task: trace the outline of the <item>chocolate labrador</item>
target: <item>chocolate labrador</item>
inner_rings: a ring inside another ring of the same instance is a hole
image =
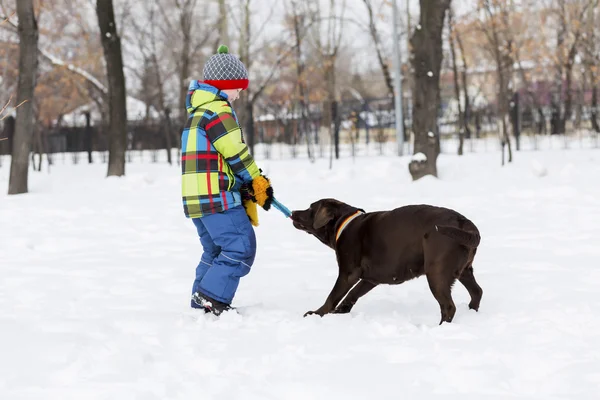
[[[472,264],[480,241],[480,234],[473,222],[454,210],[428,205],[408,205],[388,211],[367,212],[334,199],[322,199],[315,202],[307,209],[293,211],[291,218],[295,227],[312,235],[335,251],[339,270],[338,277],[324,304],[318,310],[306,312],[304,316],[315,314],[322,316],[328,313],[349,313],[358,299],[380,284],[395,285],[425,275],[432,293],[441,308],[441,323],[452,321],[456,310],[451,294],[452,286],[457,278],[465,287],[471,296],[469,308],[478,311],[483,292],[474,277]]]

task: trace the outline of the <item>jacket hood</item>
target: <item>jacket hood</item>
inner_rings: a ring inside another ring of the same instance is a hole
[[[204,82],[196,80],[190,82],[186,99],[186,109],[189,115],[192,113],[198,108],[203,106],[208,103],[216,101],[227,101],[227,94],[226,94],[215,87]]]

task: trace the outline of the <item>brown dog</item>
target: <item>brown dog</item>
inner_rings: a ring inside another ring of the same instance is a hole
[[[306,210],[293,212],[291,218],[295,227],[314,236],[326,245],[335,250],[339,271],[338,278],[324,304],[318,310],[306,312],[304,316],[315,314],[322,316],[328,313],[349,313],[358,299],[380,284],[396,285],[425,274],[431,290],[441,309],[441,322],[452,322],[456,309],[451,294],[452,286],[457,278],[465,287],[471,296],[470,309],[478,310],[483,291],[474,278],[472,264],[480,238],[479,231],[471,221],[455,211],[445,208],[428,205],[409,205],[392,210],[365,213],[363,210],[333,199],[323,199],[314,203]]]

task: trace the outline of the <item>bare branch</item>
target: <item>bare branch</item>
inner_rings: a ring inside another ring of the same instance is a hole
[[[108,90],[104,84],[103,84],[96,78],[88,72],[72,64],[69,64],[58,58],[50,54],[46,51],[42,49],[39,49],[40,54],[52,64],[52,65],[66,68],[73,73],[85,79],[89,82],[98,90],[104,94],[108,94]]]
[[[0,111],[0,116],[2,115],[12,100],[13,95],[11,93],[11,95],[8,101],[7,102]]]
[[[73,73],[85,79],[89,82],[98,90],[104,94],[108,93],[107,88],[97,79],[92,75],[86,71],[82,69],[71,64],[69,64],[58,58],[52,55],[48,52],[40,48],[38,51],[45,59],[55,66],[64,67]],[[6,17],[0,24],[1,25],[7,23],[15,29],[18,29],[18,26],[9,19],[16,14],[13,12],[10,16]]]
[[[259,38],[266,27],[266,26],[270,24],[270,21],[274,13],[275,9],[275,7],[271,7],[270,13],[269,14],[266,18],[264,22],[259,28],[254,36],[258,38],[258,36]]]
[[[341,25],[339,29],[337,40],[336,39],[334,50],[334,54],[337,55],[341,42],[343,32],[344,20],[344,16],[346,9],[346,0],[343,0],[342,7],[341,16],[340,14],[339,20]]]
[[[5,110],[8,106],[9,105],[12,98],[12,94],[11,97],[4,107],[2,109],[0,112],[0,116],[3,114]],[[25,100],[13,108],[14,111],[22,105],[29,101],[30,100]],[[2,121],[8,117],[10,115],[8,114],[0,118],[0,121]]]
[[[2,22],[0,22],[0,26],[5,23],[8,22],[10,23],[10,18],[12,18],[16,13],[16,11],[12,13],[12,14],[7,17],[6,16]]]
[[[272,67],[267,76],[259,86],[258,90],[253,93],[252,97],[251,102],[254,102],[262,93],[274,76],[282,61],[290,55],[294,49],[294,47],[290,47],[287,51],[282,52],[278,57],[275,63]]]
[[[18,27],[11,19],[16,13],[17,12],[14,12],[8,16],[0,16],[0,20],[1,18],[2,20],[0,23],[0,27],[4,27],[2,28],[5,29],[15,32],[17,31]],[[5,24],[8,26],[3,26]]]

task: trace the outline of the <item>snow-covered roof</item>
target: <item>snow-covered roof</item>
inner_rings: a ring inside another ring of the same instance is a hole
[[[469,67],[467,70],[467,74],[487,73],[495,72],[498,69],[494,63],[485,61],[481,61],[475,66]],[[533,69],[538,65],[535,61],[523,60],[520,65],[516,61],[513,65],[513,67],[516,71],[520,68],[527,70]]]
[[[295,113],[287,112],[281,112],[277,117],[272,113],[268,113],[259,115],[256,119],[256,120],[260,122],[267,121],[284,120],[295,119],[299,119],[301,118],[301,114],[296,112]]]
[[[62,116],[62,125],[71,126],[82,126],[86,124],[85,112],[89,111],[91,116],[92,124],[101,121],[101,117],[100,112],[96,103],[92,102],[77,108],[71,112]],[[128,121],[138,121],[143,120],[146,116],[146,104],[142,101],[130,96],[126,97],[127,117]],[[154,107],[150,107],[149,112],[149,117],[154,119],[159,118],[159,114]]]

